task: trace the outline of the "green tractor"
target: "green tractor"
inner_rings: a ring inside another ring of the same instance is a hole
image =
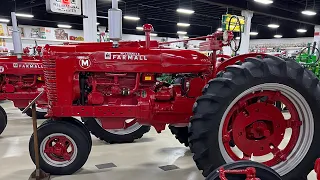
[[[308,43],[308,46],[302,49],[300,53],[297,56],[295,60],[306,68],[313,72],[319,79],[320,77],[320,70],[319,72],[320,65],[319,63],[320,53],[318,48],[316,48],[316,42],[314,42],[312,47],[311,48],[311,43]]]

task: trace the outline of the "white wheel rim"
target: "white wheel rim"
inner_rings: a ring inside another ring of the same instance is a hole
[[[291,101],[294,105],[299,115],[300,120],[302,121],[302,125],[300,128],[300,132],[298,140],[296,145],[287,158],[287,160],[276,165],[272,167],[276,172],[283,176],[290,172],[295,168],[296,168],[306,155],[311,145],[313,139],[314,131],[314,126],[313,115],[310,106],[302,95],[291,87],[282,84],[274,83],[264,83],[266,84],[261,84],[250,88],[239,95],[233,100],[227,108],[222,118],[219,129],[218,139],[220,151],[224,159],[227,163],[234,162],[234,161],[228,154],[225,149],[222,139],[222,130],[225,119],[228,113],[235,104],[243,97],[251,93],[264,90],[279,91]]]
[[[142,125],[136,122],[137,123],[135,123],[129,127],[125,129],[105,129],[105,131],[106,131],[113,134],[120,135],[125,135],[130,134],[138,130],[142,127]],[[98,119],[96,119],[96,121],[102,128],[102,124],[100,120]],[[125,121],[127,122],[127,123],[134,120],[135,119],[129,119]]]
[[[42,113],[46,113],[48,109],[46,108],[42,108],[36,107],[36,111]]]
[[[62,133],[56,133],[48,135],[44,138],[40,145],[40,154],[43,160],[48,164],[55,167],[64,167],[68,166],[74,162],[77,156],[78,150],[77,146],[74,140],[69,136]],[[65,136],[72,144],[74,148],[73,151],[74,151],[70,159],[71,160],[61,161],[56,161],[51,158],[44,152],[46,147],[45,147],[47,142],[49,141],[51,137],[55,137],[57,136]]]

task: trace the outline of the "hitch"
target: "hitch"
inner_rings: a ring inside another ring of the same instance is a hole
[[[260,178],[257,178],[256,175],[256,169],[253,167],[249,167],[245,169],[229,170],[225,170],[222,166],[219,170],[219,178],[222,180],[228,180],[226,176],[226,174],[237,174],[242,175],[242,174],[246,175],[246,179],[244,180],[260,180]]]

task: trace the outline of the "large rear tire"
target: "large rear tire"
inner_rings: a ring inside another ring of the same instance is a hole
[[[319,156],[320,136],[320,131],[316,130],[320,128],[320,86],[319,81],[314,74],[294,61],[285,61],[277,57],[269,56],[264,59],[254,58],[249,58],[241,65],[233,65],[228,67],[221,77],[211,80],[203,90],[203,95],[197,99],[193,109],[194,115],[191,119],[190,134],[189,142],[191,150],[194,154],[194,159],[199,169],[203,171],[203,175],[207,176],[212,171],[223,164],[245,159],[258,159],[262,156],[270,155],[269,159],[259,160],[271,167],[286,180],[305,180],[312,169],[313,161]],[[289,118],[273,105],[277,100],[285,104],[290,114]],[[229,142],[233,142],[237,149],[233,149]],[[290,135],[290,139],[283,138],[287,135]],[[288,144],[282,148],[283,142]],[[291,131],[291,135],[286,131]]]
[[[39,148],[40,156],[40,166],[44,171],[53,175],[69,175],[74,173],[80,169],[84,165],[88,158],[90,151],[88,145],[88,141],[87,137],[79,127],[75,125],[68,123],[56,121],[52,121],[42,125],[38,129]],[[29,142],[29,150],[30,156],[33,162],[35,162],[34,147],[34,136],[32,135]]]
[[[7,115],[4,109],[0,106],[0,134],[2,134],[2,133],[5,129],[7,125]]]
[[[189,145],[188,138],[189,137],[188,128],[189,127],[177,127],[169,125],[169,129],[170,129],[172,134],[176,136],[175,137],[180,143],[185,145],[187,148]]]
[[[111,130],[109,130],[103,129],[99,121],[94,118],[82,118],[82,120],[90,132],[98,138],[106,142],[111,144],[118,143],[130,143],[137,139],[140,139],[146,133],[150,131],[150,126],[142,125],[135,123],[131,126],[125,129]]]

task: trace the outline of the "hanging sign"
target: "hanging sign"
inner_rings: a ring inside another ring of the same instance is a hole
[[[82,11],[81,0],[46,0],[46,8],[48,12],[53,13],[57,13],[73,15],[82,15]]]
[[[239,16],[228,14],[222,16],[222,26],[223,30],[229,30],[235,32],[244,32],[245,18],[243,16]],[[229,26],[230,24],[230,28]]]

